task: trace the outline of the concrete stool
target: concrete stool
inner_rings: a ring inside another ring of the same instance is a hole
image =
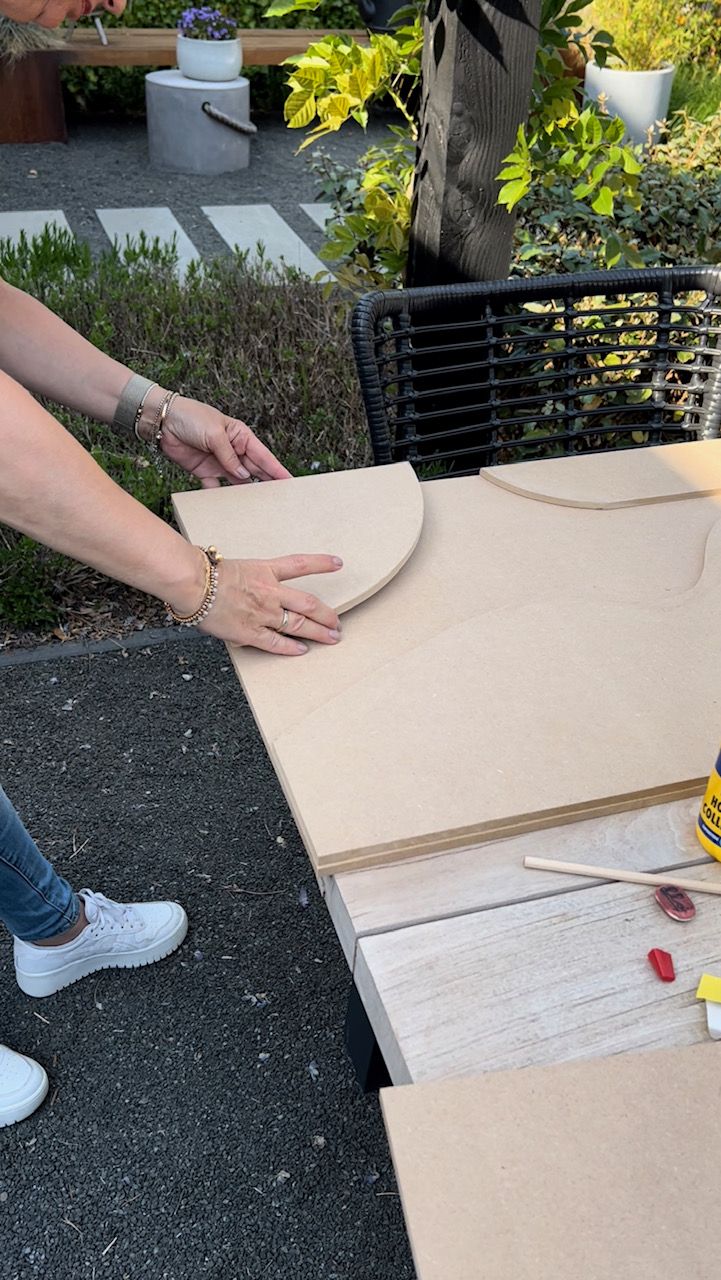
[[[250,138],[207,116],[202,108],[205,103],[245,123],[249,122],[249,82],[244,76],[228,81],[201,81],[190,79],[175,69],[152,72],[145,77],[148,137],[150,160],[153,165],[178,172],[214,175],[248,168],[250,155]]]

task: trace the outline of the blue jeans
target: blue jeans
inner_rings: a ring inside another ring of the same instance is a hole
[[[78,919],[80,907],[79,899],[68,883],[55,872],[50,864],[41,854],[4,791],[0,787],[0,918],[14,936],[29,942],[50,938],[70,928]]]

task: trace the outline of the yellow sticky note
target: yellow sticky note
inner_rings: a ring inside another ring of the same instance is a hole
[[[696,998],[708,1000],[712,1002],[721,1004],[721,977],[717,977],[709,974],[703,974],[699,983],[696,993]]]

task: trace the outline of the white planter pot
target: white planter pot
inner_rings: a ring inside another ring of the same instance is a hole
[[[592,61],[587,64],[585,76],[585,97],[596,102],[601,94],[605,95],[605,106],[609,113],[623,119],[629,140],[635,143],[647,143],[650,128],[656,138],[658,131],[658,120],[665,120],[668,110],[675,67],[670,65],[652,71],[637,71],[599,66]]]
[[[206,40],[191,38],[178,34],[177,39],[177,57],[179,70],[187,78],[204,81],[229,81],[238,77],[242,66],[242,55],[241,40],[237,38],[232,40]]]

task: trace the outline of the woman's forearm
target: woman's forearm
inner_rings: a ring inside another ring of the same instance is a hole
[[[111,423],[123,389],[131,375],[131,370],[105,354],[67,325],[40,302],[5,282],[0,280],[0,368],[34,393],[42,395],[103,422]]]
[[[170,527],[114,483],[94,461],[88,452],[17,383],[0,372],[0,520],[47,545],[136,588],[170,602],[180,614],[192,613],[202,599],[205,586],[204,556]]]

